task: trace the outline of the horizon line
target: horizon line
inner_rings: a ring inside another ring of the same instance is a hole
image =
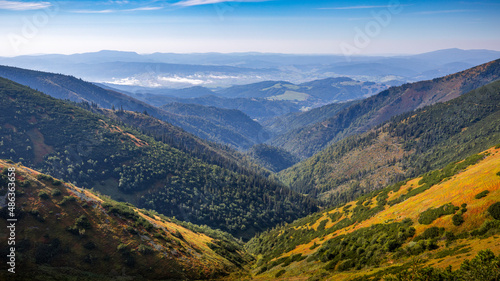
[[[207,54],[225,54],[229,55],[234,54],[252,54],[275,55],[293,55],[316,56],[346,56],[341,53],[288,53],[266,52],[251,51],[221,52],[212,51],[202,52],[190,52],[186,53],[170,52],[151,52],[141,53],[137,51],[123,50],[118,50],[102,49],[98,51],[94,51],[71,53],[38,53],[26,54],[11,56],[6,56],[0,55],[0,57],[8,58],[12,58],[26,56],[32,56],[65,55],[69,56],[74,55],[91,54],[96,53],[107,52],[128,53],[132,53],[143,56],[143,55],[164,54],[192,55]],[[440,51],[450,50],[471,51],[485,51],[500,52],[500,50],[488,49],[472,49],[450,48],[446,48],[442,49],[436,49],[432,51],[428,51],[416,53],[382,53],[362,54],[352,55],[352,57],[392,56],[403,56],[416,55],[435,52]]]

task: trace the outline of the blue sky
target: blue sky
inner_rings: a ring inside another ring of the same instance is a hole
[[[0,56],[46,53],[62,53],[67,54],[106,50],[134,51],[140,53],[167,52],[183,53],[202,52],[261,52],[323,54],[404,54],[419,53],[447,48],[500,50],[500,3],[496,1],[403,1],[334,1],[258,0],[224,1],[220,0],[132,1],[47,1],[0,1]]]

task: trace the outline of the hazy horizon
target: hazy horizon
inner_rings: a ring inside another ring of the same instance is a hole
[[[273,55],[307,56],[343,56],[343,53],[289,53],[267,52],[242,51],[240,52],[188,52],[184,53],[178,52],[154,52],[142,53],[137,51],[131,50],[119,50],[101,49],[103,50],[91,51],[87,52],[67,53],[33,53],[20,55],[8,56],[1,56],[4,57],[29,56],[61,55],[69,55],[67,56],[76,55],[109,52],[134,53],[140,55],[165,54],[187,55],[204,54],[208,54],[239,55],[250,54]],[[360,54],[355,56],[364,57],[376,57],[409,56],[435,52],[454,49],[462,51],[485,51],[500,52],[500,50],[486,49],[471,49],[449,48],[444,49],[440,49],[432,50],[427,52],[407,53],[382,53]]]
[[[499,12],[500,4],[495,1],[373,1],[369,2],[356,1],[240,0],[125,1],[0,1],[0,15],[2,19],[0,55],[5,57],[40,54],[72,54],[110,50],[131,51],[143,54],[160,53],[236,53],[257,52],[262,53],[344,55],[410,55],[450,48],[500,50]]]

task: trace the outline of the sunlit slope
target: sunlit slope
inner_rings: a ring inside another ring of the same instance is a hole
[[[115,201],[42,174],[23,166],[7,163],[1,159],[0,164],[2,187],[7,180],[7,168],[15,168],[16,180],[16,217],[18,221],[16,225],[17,280],[66,280],[71,277],[84,278],[78,280],[106,280],[121,276],[128,276],[137,280],[191,279],[204,279],[225,275],[230,272],[237,270],[249,260],[249,256],[245,254],[240,244],[229,235],[222,232],[190,225],[182,226],[171,219]],[[2,195],[2,213],[0,242],[3,260],[7,251],[6,218],[7,212]],[[0,275],[8,274],[6,262],[2,262]]]
[[[420,260],[419,266],[430,266],[443,268],[451,265],[455,271],[464,260],[472,258],[481,250],[490,249],[498,255],[500,251],[500,238],[494,234],[500,233],[500,221],[494,219],[487,209],[500,199],[500,145],[461,161],[450,164],[443,169],[431,172],[419,177],[386,188],[325,212],[314,214],[290,224],[265,233],[252,239],[247,245],[249,251],[260,257],[253,272],[256,280],[278,280],[277,275],[284,280],[305,280],[314,275],[320,280],[348,280],[357,276],[378,274],[381,276],[410,268],[413,260]]]
[[[314,156],[278,174],[279,178],[293,189],[302,193],[308,194],[331,203],[345,203],[369,192],[399,181],[418,176],[429,171],[441,168],[451,162],[463,159],[469,155],[480,152],[500,142],[500,81],[495,81],[449,101],[439,103],[395,117],[390,121],[365,133],[352,136],[335,143]]]

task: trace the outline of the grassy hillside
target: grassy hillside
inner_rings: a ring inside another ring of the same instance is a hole
[[[242,244],[226,233],[192,225],[182,225],[173,220],[154,212],[138,209],[131,205],[114,201],[106,197],[58,180],[20,165],[0,160],[0,179],[2,187],[7,187],[9,169],[15,169],[16,203],[15,218],[19,219],[16,223],[16,280],[115,280],[121,276],[135,280],[198,279],[214,278],[238,270],[251,259],[242,248]],[[10,218],[4,195],[8,191],[3,188],[0,212],[2,218],[0,222],[1,229],[0,242],[1,259],[0,272],[3,281],[14,277],[7,270],[6,255],[10,253],[6,234],[6,219]]]
[[[440,102],[446,102],[472,90],[492,82],[500,78],[500,59],[458,73],[435,79],[390,88],[374,96],[368,98],[341,111],[334,116],[321,122],[285,133],[273,139],[270,144],[274,146],[278,146],[302,158],[309,157],[325,148],[330,144],[351,135],[364,132],[388,120],[394,116]]]
[[[389,122],[365,133],[349,137],[334,144],[309,159],[281,172],[279,176],[282,181],[301,193],[305,193],[332,203],[344,203],[366,193],[403,179],[415,176],[443,166],[452,161],[459,160],[473,153],[477,153],[500,141],[500,80],[465,94],[458,98],[395,117]]]
[[[240,238],[249,239],[255,233],[285,221],[292,221],[317,209],[315,202],[290,190],[282,185],[267,179],[258,173],[247,170],[241,172],[225,165],[203,160],[205,153],[201,153],[199,157],[192,156],[196,152],[187,153],[107,118],[102,115],[97,115],[72,104],[56,99],[4,79],[0,79],[0,96],[1,100],[0,133],[1,157],[14,160],[85,188],[93,188],[118,200],[130,202],[142,208],[153,209],[166,215],[228,231]]]
[[[379,84],[372,82],[364,82],[356,81],[346,77],[340,77],[338,78],[329,78],[307,82],[298,85],[283,81],[267,81],[245,85],[237,85],[217,91],[216,93],[223,96],[233,98],[264,98],[270,100],[306,101],[311,105],[317,103],[323,104],[337,101],[345,101],[367,97],[377,93],[387,88],[387,85]]]
[[[500,197],[500,145],[485,151],[419,177],[399,183],[369,194],[341,206],[300,219],[291,224],[280,227],[257,236],[247,243],[247,249],[259,258],[253,269],[254,280],[370,280],[379,280],[382,276],[396,278],[391,280],[486,280],[479,277],[459,279],[478,270],[488,275],[488,266],[479,264],[479,258],[467,266],[461,264],[467,259],[471,259],[482,250],[492,250],[493,257],[500,254],[500,216],[498,212]],[[450,267],[453,272],[462,267],[454,279],[415,279],[419,275],[448,274],[443,269]],[[486,262],[495,262],[490,277],[499,278],[499,258],[493,260],[489,252],[482,252],[479,256],[490,255]]]
[[[177,107],[172,105],[164,110],[113,90],[104,89],[93,84],[71,76],[4,66],[0,66],[0,76],[43,92],[58,99],[68,99],[72,101],[94,103],[103,108],[109,109],[113,108],[141,112],[146,112],[152,116],[180,127],[191,133],[208,140],[229,144],[236,148],[247,148],[259,142],[254,131],[258,131],[261,138],[265,137],[263,130],[259,124],[240,112],[214,108],[197,107],[199,111],[210,111],[218,115],[218,119],[209,119],[191,114],[183,115],[180,103]],[[230,125],[237,121],[236,125]]]

